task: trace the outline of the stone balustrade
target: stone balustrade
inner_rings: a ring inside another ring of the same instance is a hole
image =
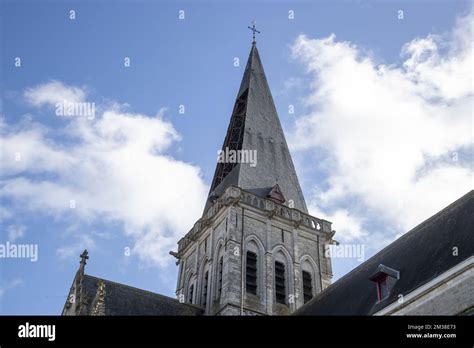
[[[227,188],[223,195],[219,198],[215,200],[214,204],[210,207],[204,216],[195,223],[193,227],[178,243],[178,253],[186,248],[190,242],[194,241],[202,230],[207,226],[209,221],[224,207],[229,205],[238,203],[247,205],[267,212],[269,216],[274,217],[276,216],[283,219],[293,221],[297,227],[302,225],[311,230],[318,231],[323,233],[332,234],[331,222],[314,217],[299,210],[282,204],[277,203],[268,198],[263,198],[234,186]]]

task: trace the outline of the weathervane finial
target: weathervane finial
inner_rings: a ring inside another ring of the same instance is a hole
[[[253,33],[253,42],[251,43],[256,43],[256,38],[255,34],[261,32],[256,29],[256,22],[254,19],[252,22],[252,27],[248,26],[248,27]]]

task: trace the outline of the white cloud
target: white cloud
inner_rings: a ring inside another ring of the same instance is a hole
[[[6,292],[12,290],[17,287],[23,284],[23,280],[20,278],[16,278],[9,282],[7,282],[3,281],[3,284],[0,284],[0,298],[4,296]]]
[[[337,234],[334,238],[339,242],[351,242],[355,240],[361,239],[367,235],[367,231],[364,230],[363,225],[363,220],[358,216],[353,215],[348,210],[344,209],[337,209],[331,212],[321,210],[313,200],[308,208],[309,212],[314,216],[320,217],[332,222],[334,227],[337,228]]]
[[[56,80],[32,88],[28,88],[25,92],[25,97],[28,102],[35,106],[41,106],[46,105],[54,107],[57,103],[63,103],[64,101],[68,103],[80,103],[85,101],[86,92],[81,88],[65,85],[61,82]]]
[[[446,38],[450,41],[445,41],[446,37],[438,35],[429,35],[425,38],[418,38],[408,43],[402,48],[402,52],[407,58],[403,65],[405,67],[407,76],[421,88],[425,90],[424,94],[427,98],[434,96],[446,99],[453,99],[462,98],[472,94],[472,67],[473,63],[472,44],[472,16],[465,16],[459,18],[451,37]],[[449,50],[448,55],[442,53],[444,50]]]
[[[473,95],[472,64],[473,60],[471,23],[474,18],[471,14],[459,19],[451,33],[418,38],[404,45],[402,52],[405,61],[402,66],[377,64],[369,55],[350,42],[337,41],[334,35],[321,39],[311,39],[303,35],[298,37],[292,48],[293,56],[305,65],[312,78],[311,91],[304,101],[313,111],[297,120],[290,142],[293,149],[315,154],[317,169],[327,174],[327,181],[320,184],[309,205],[322,216],[333,216],[334,227],[338,232],[335,239],[345,239],[370,237],[385,241],[374,229],[366,236],[360,224],[380,220],[398,232],[412,228],[470,190],[473,185],[472,161],[473,131],[472,115]],[[354,226],[349,231],[346,226]]]
[[[125,234],[135,240],[134,251],[141,259],[164,265],[171,261],[168,251],[176,248],[176,243],[192,226],[201,213],[207,190],[198,167],[177,160],[167,154],[172,144],[180,140],[180,136],[169,122],[163,119],[163,109],[155,116],[150,116],[125,112],[116,106],[105,108],[101,115],[93,120],[82,118],[71,118],[66,129],[54,130],[30,121],[14,126],[3,125],[2,130],[4,156],[2,160],[3,176],[1,183],[3,195],[21,203],[25,209],[59,217],[74,215],[84,222],[105,221],[122,223]],[[56,81],[27,90],[27,94],[39,106],[41,100],[48,102],[53,99],[47,96],[52,89],[60,95],[71,95],[82,98],[85,94],[75,87],[66,86]],[[65,255],[76,251],[67,248],[58,250],[59,255]],[[21,152],[21,161],[15,161],[16,152]],[[70,208],[72,200],[74,208]]]
[[[9,241],[13,243],[16,239],[21,238],[22,238],[25,234],[26,227],[21,225],[10,225],[7,227],[8,239]]]
[[[0,207],[0,224],[3,224],[6,220],[10,219],[13,215],[12,211],[8,209],[4,206],[2,204]]]
[[[56,252],[60,259],[69,259],[78,257],[82,252],[86,249],[90,250],[96,248],[96,243],[90,236],[86,235],[78,235],[76,243],[72,244],[58,248]]]

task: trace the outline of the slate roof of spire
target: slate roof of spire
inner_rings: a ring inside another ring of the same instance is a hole
[[[398,294],[406,295],[412,291],[440,275],[465,260],[474,255],[474,191],[470,191],[462,197],[399,238],[368,260],[331,285],[295,312],[294,315],[371,315],[392,303],[398,300]],[[376,287],[374,282],[369,279],[377,271],[380,264],[399,272],[399,278],[394,284],[388,298],[377,303]],[[453,255],[453,247],[458,247],[458,256]]]
[[[233,111],[222,149],[237,150],[257,150],[257,164],[251,167],[250,163],[218,163],[216,168],[209,195],[214,194],[218,196],[224,192],[227,187],[234,185],[258,195],[266,197],[277,182],[287,202],[293,199],[295,208],[307,213],[306,205],[273,100],[256,45],[253,43]],[[204,212],[210,207],[210,201],[208,199]]]

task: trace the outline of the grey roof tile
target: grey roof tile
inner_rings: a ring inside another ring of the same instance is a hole
[[[116,315],[141,315],[192,316],[203,315],[202,309],[196,306],[185,303],[181,303],[177,300],[172,298],[148,291],[88,275],[84,275],[83,288],[88,307],[87,311],[89,312],[96,294],[99,282],[104,282],[106,294],[105,297],[105,315],[115,316]]]
[[[474,255],[474,191],[471,191],[444,209],[411,230],[331,285],[293,314],[298,315],[371,315],[397,300],[399,294],[405,295],[438,276],[468,258]],[[381,264],[399,272],[399,278],[394,284],[388,297],[377,304],[376,285],[369,279]],[[458,256],[453,256],[453,247],[458,247]]]

